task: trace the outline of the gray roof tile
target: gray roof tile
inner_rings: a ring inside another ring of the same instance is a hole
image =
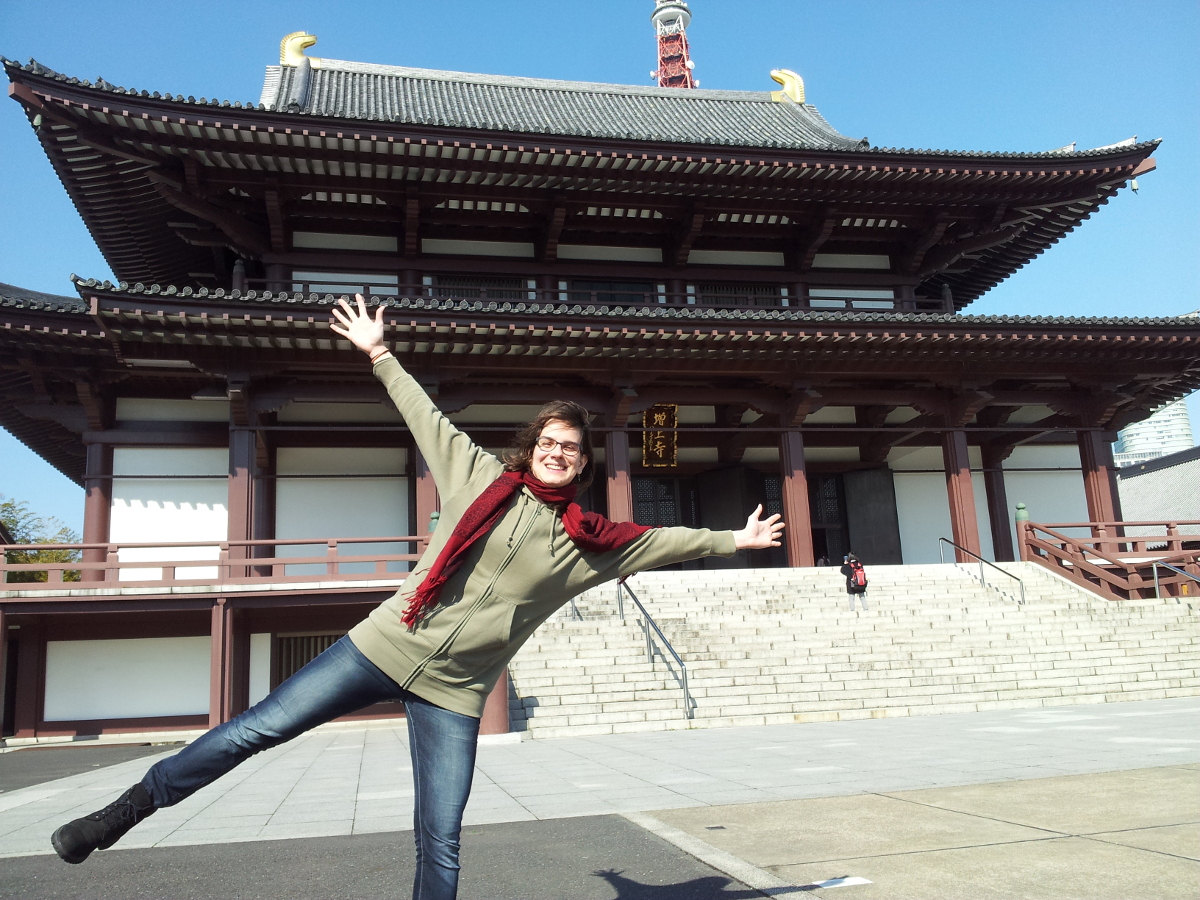
[[[318,116],[546,135],[734,146],[839,150],[859,149],[863,142],[837,133],[813,106],[773,101],[769,92],[689,90],[485,75],[321,59],[318,68],[270,66],[264,83],[263,102],[278,109]]]
[[[64,296],[35,291],[0,282],[0,306],[24,309],[72,313],[86,313],[88,309],[87,304],[77,296]]]

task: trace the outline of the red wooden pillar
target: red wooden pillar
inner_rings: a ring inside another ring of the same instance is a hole
[[[14,715],[14,736],[19,738],[36,737],[39,720],[44,706],[45,647],[43,623],[40,618],[26,619],[18,633],[18,654],[16,678],[16,701]]]
[[[7,724],[4,720],[3,715],[6,706],[7,690],[8,642],[8,627],[7,616],[4,608],[0,606],[0,740],[4,733],[3,726]]]
[[[608,518],[615,522],[634,522],[632,487],[630,468],[629,437],[625,431],[612,430],[607,433],[605,440],[605,462],[607,485]]]
[[[429,531],[432,512],[440,511],[440,499],[437,488],[427,463],[419,449],[414,446],[415,511],[416,521],[410,532],[415,535],[424,535]],[[423,542],[421,550],[428,545]]]
[[[1015,557],[1008,508],[1008,504],[1002,464],[1007,455],[1002,448],[985,445],[981,449],[987,504],[991,529],[993,550],[996,561],[1014,561]]]
[[[788,565],[792,567],[812,567],[814,562],[810,504],[802,435],[799,431],[792,430],[781,433],[779,454],[781,470],[783,518],[785,523],[784,542],[787,551]]]
[[[1104,433],[1099,431],[1078,431],[1077,436],[1081,461],[1089,520],[1093,522],[1115,522],[1120,520],[1120,505],[1115,483],[1115,470],[1111,446]]]
[[[966,435],[962,429],[956,429],[943,434],[943,454],[953,541],[958,545],[977,554],[982,554],[977,522]],[[959,562],[971,562],[973,557],[956,550],[956,557]]]
[[[497,682],[486,701],[480,724],[480,734],[503,734],[511,731],[509,713],[508,671],[506,667],[501,673]]]
[[[92,443],[86,449],[85,504],[82,542],[102,544],[109,543],[112,495],[113,447],[107,444]],[[105,549],[84,550],[83,561],[104,563],[107,556]],[[84,569],[81,573],[81,581],[104,581],[104,571],[97,569]]]
[[[227,507],[228,515],[227,537],[229,541],[244,541],[253,538],[254,504],[254,470],[256,459],[256,437],[253,431],[245,429],[230,430],[228,493]],[[251,554],[246,546],[230,546],[229,555],[230,560],[250,558]],[[231,575],[245,575],[245,570],[231,569]]]
[[[233,680],[231,668],[232,656],[233,609],[228,606],[225,598],[218,598],[211,610],[210,694],[209,729],[213,728],[230,718],[230,695],[232,690]]]

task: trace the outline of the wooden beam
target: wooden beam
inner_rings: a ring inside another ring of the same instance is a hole
[[[258,227],[244,218],[199,198],[191,196],[164,183],[156,182],[154,187],[162,197],[174,206],[213,224],[227,235],[239,251],[248,257],[257,258],[272,248],[270,239],[262,233]]]
[[[562,233],[567,214],[567,207],[563,204],[558,204],[551,210],[544,227],[544,236],[541,240],[539,258],[546,263],[552,263],[557,261],[559,240]]]
[[[686,265],[693,244],[700,235],[704,227],[706,215],[703,207],[694,207],[685,214],[682,221],[677,227],[672,245],[663,256],[671,259],[676,267],[682,267]]]

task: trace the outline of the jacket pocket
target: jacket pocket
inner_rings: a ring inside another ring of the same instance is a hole
[[[515,605],[509,600],[493,595],[477,609],[454,639],[447,651],[448,657],[441,667],[448,681],[456,683],[473,683],[506,656],[510,644]]]

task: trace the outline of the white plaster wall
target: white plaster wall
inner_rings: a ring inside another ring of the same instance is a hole
[[[110,542],[152,543],[225,540],[228,532],[227,495],[228,452],[226,448],[115,448],[113,488],[110,525]],[[120,561],[217,559],[218,548],[179,548],[126,548],[119,552]],[[121,580],[155,579],[161,577],[161,569],[137,567],[121,569]],[[216,577],[216,567],[177,568],[176,577],[182,579],[203,579]],[[153,476],[192,476],[166,478]]]
[[[1036,523],[1081,522],[1089,520],[1078,447],[1074,445],[1049,445],[1030,447],[1019,447],[1003,462],[1005,487],[1009,508],[1007,512],[1014,543],[1014,552],[1019,554],[1014,519],[1016,503],[1025,503],[1031,521]],[[1036,468],[1043,471],[1028,471]]]
[[[939,562],[938,537],[951,537],[951,523],[944,475],[935,473],[918,473],[898,471],[894,473],[894,480],[903,564],[934,563]]]
[[[207,714],[209,704],[210,637],[192,637],[73,641],[49,641],[47,647],[44,717],[48,721],[192,715]]]
[[[403,476],[406,462],[404,449],[397,448],[280,448],[277,452],[276,537],[280,539],[375,537],[409,535],[409,479]],[[405,543],[344,545],[342,553],[409,552]],[[309,556],[325,554],[323,543],[279,548],[280,556]],[[287,566],[288,575],[320,575],[326,571],[323,564]],[[371,571],[370,564],[342,565],[341,572]],[[408,563],[390,563],[389,572],[407,572]]]
[[[939,537],[953,538],[941,447],[896,448],[891,451],[888,462],[894,476],[903,563],[910,564],[939,562]],[[994,551],[983,474],[979,471],[972,471],[972,485],[976,522],[980,539],[981,554],[990,561],[994,561]],[[969,449],[969,459],[973,468],[980,468],[978,447]],[[951,558],[950,547],[946,545],[946,560]]]
[[[270,690],[271,648],[271,633],[253,633],[250,638],[249,704],[253,706],[267,696]]]

